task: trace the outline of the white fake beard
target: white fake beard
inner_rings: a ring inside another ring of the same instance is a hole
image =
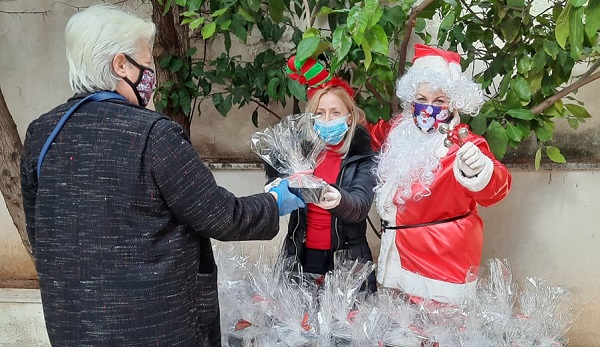
[[[376,197],[376,205],[381,217],[389,221],[395,221],[390,214],[393,201],[399,210],[403,210],[405,202],[411,199],[417,201],[430,194],[429,186],[434,182],[435,174],[440,168],[440,155],[445,155],[440,149],[443,145],[445,136],[437,131],[431,134],[426,134],[416,127],[411,114],[403,114],[401,120],[390,132],[382,149],[382,153],[377,157],[378,165],[375,171],[377,179],[377,185],[375,189]],[[417,191],[411,191],[415,183],[419,183],[415,187]]]

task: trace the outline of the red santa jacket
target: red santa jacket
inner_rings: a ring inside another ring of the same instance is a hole
[[[405,203],[403,211],[398,208],[395,221],[389,221],[392,225],[401,226],[432,224],[402,229],[391,229],[386,231],[382,237],[381,251],[378,263],[378,282],[386,287],[399,288],[408,294],[444,302],[458,302],[469,292],[474,289],[474,279],[480,262],[483,242],[483,222],[477,211],[477,205],[490,206],[502,200],[509,192],[511,185],[511,175],[504,165],[495,159],[483,137],[470,133],[465,140],[474,143],[493,162],[493,167],[489,168],[489,182],[480,190],[472,192],[466,178],[458,178],[454,164],[459,145],[452,146],[441,160],[441,169],[436,174],[434,181],[429,188],[432,194],[417,201],[411,199]],[[382,146],[381,136],[389,132],[390,127],[383,122],[371,127],[371,135],[375,138],[373,147]],[[438,223],[441,221],[463,216],[455,221]]]

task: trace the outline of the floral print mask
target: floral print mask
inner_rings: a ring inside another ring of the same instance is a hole
[[[137,98],[139,105],[143,107],[147,106],[151,99],[153,90],[156,82],[156,78],[154,70],[148,67],[138,64],[137,62],[127,55],[125,55],[126,59],[140,70],[140,74],[135,82],[133,82],[126,77],[124,79],[132,88]]]

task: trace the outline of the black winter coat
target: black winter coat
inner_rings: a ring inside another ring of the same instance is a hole
[[[28,234],[32,245],[38,274],[48,335],[53,346],[221,346],[217,286],[217,272],[210,239],[229,240],[271,239],[277,234],[279,223],[277,204],[271,193],[239,198],[217,185],[210,171],[203,163],[180,126],[155,112],[115,100],[85,103],[72,116],[57,136],[46,157],[38,179],[36,173],[36,164],[42,145],[61,117],[82,96],[77,96],[32,122],[27,130],[21,167],[23,195]]]
[[[372,172],[375,164],[374,159],[375,154],[370,145],[370,136],[364,127],[359,126],[356,130],[348,153],[342,162],[340,173],[334,186],[340,191],[342,197],[339,205],[329,211],[331,215],[331,249],[330,258],[337,250],[347,250],[349,259],[353,260],[357,259],[364,262],[373,260],[366,236],[367,224],[366,220],[374,197],[373,187],[377,184]],[[283,251],[288,257],[295,257],[298,263],[303,257],[305,249],[307,212],[307,208],[301,208],[291,213],[288,228],[288,232],[284,242]],[[278,175],[277,171],[268,165],[265,165],[267,176],[272,179]],[[369,287],[370,291],[375,291],[375,279],[373,275],[369,279]],[[333,257],[329,262],[333,268]]]

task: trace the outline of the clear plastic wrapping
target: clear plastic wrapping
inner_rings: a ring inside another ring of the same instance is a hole
[[[351,346],[353,339],[353,324],[355,316],[359,313],[360,303],[366,300],[366,291],[365,284],[368,277],[376,267],[371,261],[364,263],[356,261],[350,261],[346,251],[339,251],[334,254],[335,268],[325,276],[323,285],[319,292],[319,313],[320,339],[325,346],[328,341],[330,346]]]
[[[281,174],[288,178],[290,187],[300,189],[304,201],[308,203],[318,202],[327,183],[313,174],[315,168],[322,160],[326,142],[311,128],[311,114],[291,114],[280,122],[261,131],[256,132],[251,136],[250,147],[258,156]]]
[[[216,254],[219,271],[219,291],[223,340],[223,346],[238,347],[331,347],[362,347],[366,346],[405,347],[461,346],[496,347],[555,347],[566,346],[568,341],[565,335],[575,319],[571,294],[566,288],[550,285],[542,279],[528,276],[518,286],[507,260],[490,259],[479,273],[477,290],[460,305],[443,303],[427,300],[409,300],[405,294],[394,290],[380,289],[376,294],[367,296],[363,284],[375,266],[372,262],[363,263],[351,261],[341,252],[335,254],[335,268],[322,278],[305,272],[290,259],[282,259],[268,254],[260,247],[258,260],[253,262],[238,251],[242,248],[229,248]]]

